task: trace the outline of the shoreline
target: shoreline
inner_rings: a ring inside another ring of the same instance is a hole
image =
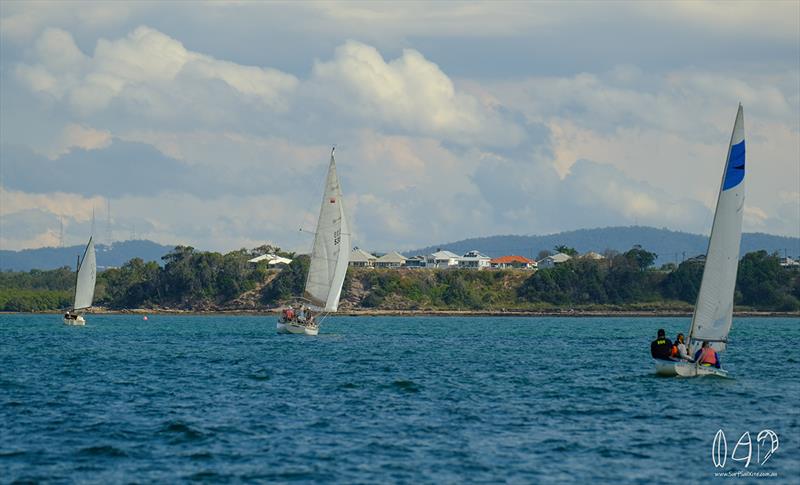
[[[385,317],[608,317],[644,317],[683,318],[692,316],[692,311],[651,310],[653,311],[633,310],[551,310],[547,311],[537,310],[379,310],[345,310],[336,313],[337,316],[364,317],[380,316]],[[128,309],[118,310],[99,309],[86,313],[100,315],[175,315],[198,316],[276,316],[280,314],[280,309],[268,310],[192,310],[170,309]],[[739,311],[733,314],[734,318],[749,317],[800,317],[800,312]],[[28,314],[32,315],[41,314],[61,314],[61,311],[38,311],[34,312],[0,312],[0,315]]]

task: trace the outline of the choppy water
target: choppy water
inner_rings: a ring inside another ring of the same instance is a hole
[[[272,317],[174,316],[90,316],[86,328],[62,326],[59,315],[0,315],[0,481],[108,482],[245,481],[279,482],[412,483],[611,481],[636,482],[690,482],[715,477],[710,448],[716,431],[723,428],[731,450],[742,433],[771,429],[780,437],[780,448],[764,466],[727,461],[726,470],[778,473],[777,481],[794,480],[800,473],[800,321],[786,318],[737,319],[723,362],[735,379],[704,378],[684,379],[654,377],[647,347],[656,329],[663,325],[671,336],[687,328],[689,319],[598,318],[329,318],[318,338],[276,335]]]

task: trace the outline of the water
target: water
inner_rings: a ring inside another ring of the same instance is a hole
[[[777,482],[794,480],[800,471],[800,367],[798,318],[737,318],[723,362],[735,378],[656,378],[652,373],[648,344],[658,327],[665,326],[670,336],[687,328],[688,318],[329,318],[318,338],[274,334],[274,317],[154,316],[90,315],[86,328],[63,326],[58,315],[1,315],[0,330],[0,481],[30,480],[99,483],[140,481],[413,483],[613,481],[646,483],[712,479],[716,470],[711,461],[711,444],[717,429],[724,428],[731,451],[742,432],[772,429],[780,436],[780,448],[764,466],[727,461],[726,470],[778,473]]]

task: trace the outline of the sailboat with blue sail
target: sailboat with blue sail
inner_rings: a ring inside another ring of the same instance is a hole
[[[688,334],[689,354],[693,355],[705,342],[719,354],[727,348],[728,337],[732,324],[734,295],[738,266],[745,196],[745,139],[743,109],[740,103],[738,109],[730,142],[712,226],[701,285]],[[727,376],[727,370],[691,362],[678,362],[655,359],[656,374],[670,376],[689,376],[708,375]]]

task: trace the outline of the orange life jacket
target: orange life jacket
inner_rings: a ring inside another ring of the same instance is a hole
[[[672,346],[671,351],[671,355],[672,357],[676,357],[678,355],[678,351],[677,344],[676,344]]]
[[[699,358],[699,361],[701,364],[716,365],[717,359],[716,353],[713,348],[708,348],[703,350]]]

